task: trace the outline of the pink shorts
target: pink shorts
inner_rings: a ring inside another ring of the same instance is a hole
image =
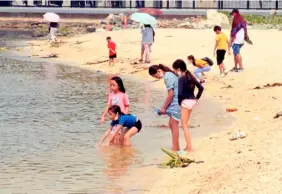
[[[189,109],[193,109],[193,108],[195,105],[197,101],[198,100],[190,99],[186,99],[182,101],[181,106],[181,107]]]

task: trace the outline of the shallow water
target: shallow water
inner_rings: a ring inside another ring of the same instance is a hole
[[[152,166],[156,168],[161,161],[163,155],[159,148],[163,147],[170,148],[170,130],[159,126],[167,125],[167,117],[159,117],[154,114],[153,109],[162,105],[166,94],[151,88],[152,82],[143,82],[123,77],[127,91],[129,95],[131,113],[135,114],[142,120],[144,127],[142,131],[132,139],[133,148],[108,147],[96,148],[95,145],[108,126],[99,124],[99,119],[105,107],[107,94],[107,76],[99,73],[90,72],[75,68],[47,63],[32,62],[23,60],[7,59],[2,56],[0,60],[0,182],[0,193],[34,193],[71,194],[87,193],[91,194],[143,193],[143,184],[137,180],[146,181],[146,174],[136,173],[136,169],[140,170],[145,166]],[[231,120],[218,104],[207,98],[203,98],[193,112],[191,124],[195,127],[191,129],[194,139],[203,137],[221,129],[229,124]],[[124,178],[132,181],[124,182]]]

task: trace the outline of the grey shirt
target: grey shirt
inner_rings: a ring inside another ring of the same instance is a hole
[[[142,36],[142,43],[147,43],[152,44],[154,39],[153,34],[153,29],[149,27],[147,27],[141,30]]]

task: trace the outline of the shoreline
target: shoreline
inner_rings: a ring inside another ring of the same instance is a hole
[[[251,90],[256,86],[281,81],[281,75],[278,66],[267,66],[250,51],[255,48],[259,52],[263,53],[260,47],[254,45],[252,49],[250,46],[246,45],[244,52],[245,60],[249,65],[243,73],[232,73],[223,79],[217,79],[214,72],[218,70],[213,66],[214,71],[209,73],[209,80],[205,87],[205,92],[218,101],[224,104],[226,108],[230,107],[234,107],[238,108],[238,112],[232,113],[237,119],[230,128],[213,134],[194,144],[195,149],[194,158],[198,160],[205,160],[204,164],[193,164],[189,167],[184,169],[161,170],[162,175],[162,179],[158,181],[148,193],[208,193],[232,193],[235,191],[241,193],[277,193],[281,190],[282,175],[281,167],[282,151],[282,143],[278,141],[282,136],[279,123],[281,119],[273,120],[274,114],[280,111],[282,95],[281,88],[276,87],[258,90]],[[159,62],[164,61],[168,64],[179,56],[179,53],[170,52],[171,56],[166,56],[169,52],[160,48],[168,46],[171,41],[162,41],[170,34],[176,34],[181,37],[186,33],[181,33],[177,30],[159,30],[161,40],[153,47],[153,52],[160,51],[161,55],[154,57],[153,61]],[[99,39],[103,39],[103,42],[98,41],[96,45],[103,44],[104,41],[103,36],[112,35],[118,38],[119,32],[107,32],[94,35],[81,35],[78,37],[69,38],[68,47],[75,41],[93,39],[84,47],[85,56],[93,52],[99,56],[99,52],[104,53],[105,49],[100,47],[101,52],[97,50],[89,52],[91,42],[96,41],[95,36]],[[233,141],[229,140],[230,133],[239,129],[243,129],[248,135],[245,139]],[[279,64],[279,52],[275,50],[274,52],[263,56],[265,60],[273,60],[273,64]],[[250,32],[259,36],[267,35],[277,39],[280,35],[279,32],[269,31],[263,32],[258,30]],[[190,40],[190,44],[194,45],[194,53],[200,55],[205,46],[201,46],[197,41]],[[78,66],[89,70],[100,69],[104,68],[105,72],[112,73],[103,65],[85,66]],[[208,33],[203,30],[186,31],[192,37],[196,36],[201,33],[201,37]],[[255,39],[259,44],[270,45],[279,47],[278,41],[273,41],[267,44],[267,40]],[[143,69],[135,74],[138,78],[150,79]],[[46,53],[50,53],[54,50],[58,49],[43,47]],[[129,51],[138,53],[136,47],[140,45],[138,43]],[[64,60],[70,53],[67,55],[61,51],[60,56]],[[177,49],[178,40],[171,47]],[[265,183],[266,179],[267,183],[263,189],[259,186]],[[119,41],[122,46],[128,45],[123,41]],[[160,82],[157,82],[156,87],[161,88]],[[230,56],[226,61],[232,63]],[[264,77],[266,71],[270,76]],[[41,40],[41,46],[46,42]],[[130,71],[123,74],[132,74]],[[76,58],[77,62],[82,59]],[[40,46],[40,41],[36,41],[39,45]],[[157,58],[162,55],[164,58]],[[87,57],[83,57],[86,62]],[[36,47],[34,52],[38,51]],[[129,53],[124,50],[123,53]],[[213,47],[211,45],[208,50]],[[134,33],[127,31],[130,34]]]

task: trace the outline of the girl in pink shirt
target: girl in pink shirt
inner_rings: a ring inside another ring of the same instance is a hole
[[[123,113],[126,114],[128,114],[129,110],[129,102],[127,94],[125,93],[125,89],[123,85],[123,82],[121,78],[117,76],[115,76],[111,78],[110,83],[110,89],[111,91],[108,98],[108,102],[104,112],[101,119],[101,122],[104,123],[106,114],[108,113],[108,108],[112,106],[113,105],[118,105]]]
[[[130,113],[129,112],[129,102],[127,94],[126,95],[125,90],[122,79],[120,77],[116,76],[115,76],[110,79],[110,90],[111,90],[108,98],[108,102],[104,112],[101,119],[101,123],[104,123],[106,114],[108,113],[108,109],[113,105],[118,105],[123,113],[126,114]],[[121,134],[116,136],[115,140],[114,141],[115,144],[120,144],[120,142],[123,142],[124,132],[125,131],[121,130]],[[111,132],[114,132],[115,128],[115,126],[111,129],[114,130]]]

